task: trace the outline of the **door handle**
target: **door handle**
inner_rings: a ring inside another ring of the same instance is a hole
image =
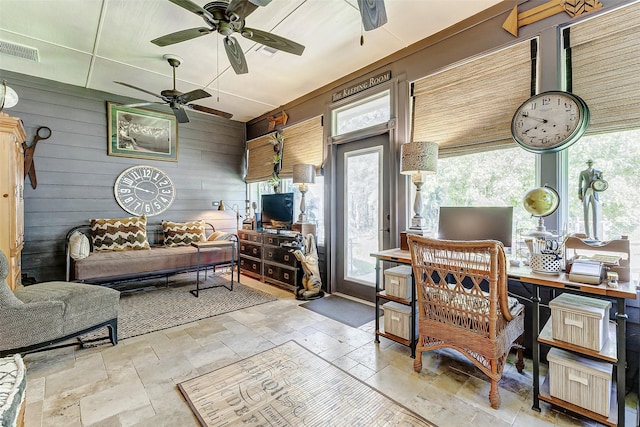
[[[379,229],[379,231],[388,232],[390,232],[390,228],[388,226],[387,228],[381,229]]]

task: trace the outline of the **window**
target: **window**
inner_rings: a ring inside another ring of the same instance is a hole
[[[609,187],[598,195],[601,208],[601,216],[602,236],[598,236],[600,240],[618,239],[622,236],[628,236],[631,244],[631,268],[632,278],[636,278],[640,270],[640,215],[638,215],[638,203],[637,192],[640,187],[640,147],[637,142],[640,137],[640,129],[584,137],[568,149],[568,178],[569,198],[568,233],[585,233],[583,205],[578,196],[579,173],[587,167],[586,160],[592,160],[594,169],[600,170]]]
[[[305,196],[305,202],[306,212],[308,216],[308,222],[316,224],[317,233],[316,238],[316,243],[320,246],[324,244],[324,176],[316,176],[316,182],[313,184],[308,184],[308,190]],[[261,194],[269,194],[273,192],[271,185],[266,180],[261,182],[251,183],[247,185],[248,191],[248,199],[252,202],[256,202],[257,207],[256,211],[261,213]],[[284,178],[281,182],[281,186],[282,192],[294,192],[294,222],[296,221],[300,212],[300,206],[301,194],[297,185],[292,185],[292,178]]]
[[[333,110],[333,130],[332,135],[335,136],[362,129],[390,121],[390,91],[388,90],[356,102]]]
[[[525,211],[522,205],[522,200],[527,191],[535,187],[536,155],[517,147],[512,148],[496,150],[438,159],[438,171],[436,176],[428,178],[424,186],[424,206],[422,215],[427,218],[428,226],[433,233],[437,232],[439,210],[440,206],[513,206],[514,230],[523,229],[534,229],[537,221]],[[410,202],[414,200],[416,187],[412,185],[413,192]]]

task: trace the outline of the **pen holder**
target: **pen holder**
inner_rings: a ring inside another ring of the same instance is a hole
[[[530,255],[530,266],[532,271],[537,273],[552,274],[560,274],[562,267],[562,258],[559,254],[555,253],[535,253]]]

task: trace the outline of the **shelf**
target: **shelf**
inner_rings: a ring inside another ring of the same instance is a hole
[[[405,299],[385,294],[387,293],[384,290],[377,293],[376,294],[377,297],[383,298],[387,300],[393,301],[407,306],[411,305],[411,300],[409,299]]]
[[[550,395],[549,376],[547,374],[538,394],[539,399],[588,418],[598,422],[598,423],[614,427],[618,426],[617,395],[617,388],[616,383],[612,381],[610,405],[610,416],[607,418],[599,414],[552,396]]]
[[[393,334],[387,333],[382,330],[376,330],[376,335],[384,337],[404,345],[407,346],[411,346],[412,343],[408,340]]]
[[[560,348],[613,363],[617,363],[617,346],[616,323],[612,322],[608,322],[609,328],[609,337],[604,346],[600,352],[559,340],[552,339],[552,320],[550,317],[543,329],[540,333],[538,338],[538,342],[548,345]]]

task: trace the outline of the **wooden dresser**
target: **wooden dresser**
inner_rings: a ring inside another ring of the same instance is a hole
[[[15,289],[21,282],[21,253],[24,243],[24,158],[23,143],[26,139],[25,131],[21,120],[0,112],[0,167],[0,219],[0,249],[7,256],[9,263],[9,275],[7,279],[10,289]]]

